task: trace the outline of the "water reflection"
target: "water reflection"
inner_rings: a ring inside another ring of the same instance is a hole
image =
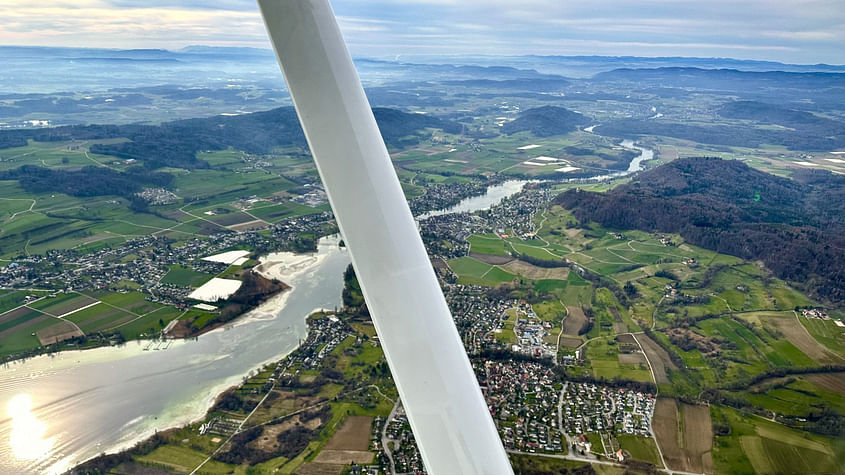
[[[484,194],[463,199],[457,204],[451,207],[432,211],[423,214],[417,217],[418,222],[431,217],[454,213],[471,212],[489,209],[497,205],[505,199],[521,191],[529,181],[527,180],[509,180],[502,183],[488,187]]]
[[[7,403],[7,413],[12,418],[9,444],[15,457],[22,460],[35,460],[46,456],[50,451],[55,441],[53,437],[46,439],[44,437],[47,426],[32,414],[32,398],[26,394],[18,394]]]
[[[293,350],[306,335],[305,317],[317,309],[331,309],[342,305],[343,273],[350,261],[345,249],[339,247],[339,235],[320,239],[317,253],[306,255],[279,253],[260,260],[262,271],[292,286],[291,290],[274,297],[246,316],[193,340],[175,342],[164,351],[143,351],[145,343],[131,342],[124,346],[61,352],[51,356],[41,356],[0,367],[0,407],[8,400],[9,418],[0,418],[0,473],[62,473],[69,468],[102,452],[112,452],[129,447],[160,430],[181,425],[202,417],[217,395],[227,388],[240,382],[244,374],[262,365],[279,359]],[[474,201],[476,209],[484,209],[519,191],[525,182],[506,182],[485,195],[484,202]],[[33,409],[40,418],[51,422],[47,428],[32,413]]]

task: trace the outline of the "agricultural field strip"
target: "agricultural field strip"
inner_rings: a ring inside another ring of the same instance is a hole
[[[819,344],[819,346],[825,354],[830,355],[832,358],[841,362],[843,359],[840,355],[832,351],[825,346],[819,343],[817,339],[810,333],[801,321],[796,311],[792,311],[795,317],[798,324],[811,340]]]
[[[613,255],[628,262],[629,263],[636,264],[636,262],[629,259],[625,257],[620,255],[613,251],[613,248],[609,247],[605,249]]]
[[[88,159],[97,165],[102,167],[109,168],[113,170],[119,171],[120,170],[116,168],[109,165],[104,164],[98,161],[89,155],[87,149],[83,149],[82,151],[87,159]],[[85,144],[84,142],[83,145]]]
[[[503,270],[505,269],[501,269],[498,265],[493,265],[495,266],[491,266],[487,271],[483,273],[480,277],[482,279],[488,275],[494,268],[500,268],[498,269]]]
[[[91,203],[85,206],[82,205],[56,209],[51,207],[35,209],[36,199],[1,198],[3,200],[12,200],[33,201],[29,209],[16,212],[5,222],[8,223],[12,222],[19,214],[30,213],[35,213],[43,216],[48,217],[47,212],[59,212],[77,209],[84,209],[89,206],[106,203],[109,200],[105,200]],[[166,232],[178,232],[199,237],[203,237],[198,234],[180,230],[176,230],[175,228],[187,223],[204,219],[185,212],[196,219],[194,219],[182,222],[178,222],[169,228],[165,228],[135,223],[122,219],[112,219],[107,221],[122,223],[137,227],[146,228],[157,230],[151,234],[154,235]],[[139,234],[122,234],[107,230],[103,233],[124,237],[139,237],[145,235]],[[109,238],[105,237],[92,241],[79,244],[76,247]],[[266,223],[267,222],[259,218],[255,219]]]
[[[612,251],[620,245],[618,245],[601,248],[606,250],[613,255],[627,262],[616,262],[606,261],[579,251],[574,251],[570,254],[583,256],[593,261],[599,262],[604,264],[619,265],[638,264],[638,263]],[[681,259],[689,257],[666,252],[646,251],[635,249],[631,243],[636,243],[661,248],[665,248],[666,246],[641,241],[631,240],[625,243],[632,252],[643,254],[656,253]],[[537,238],[547,244],[544,246],[535,246],[528,244],[518,243],[518,245],[535,249],[542,250],[554,257],[561,259],[566,259],[564,256],[554,253],[546,247],[551,245],[537,233]],[[491,240],[497,239],[492,237],[475,234],[470,237]],[[583,264],[579,263],[577,264],[592,272],[601,274]],[[545,215],[536,229],[541,229],[547,217]],[[513,243],[500,237],[498,239],[509,245],[513,248]],[[607,277],[617,282],[619,282],[613,275],[607,275]]]
[[[269,222],[250,213],[251,210],[247,210],[243,209],[245,210],[239,210],[243,213],[255,219],[253,221],[242,223],[237,223],[240,224],[248,224],[257,221],[262,222],[268,225],[269,225],[273,224]]]
[[[496,238],[474,234],[467,238],[467,241],[470,245],[467,253],[472,252],[472,245],[468,238],[472,237],[489,240],[498,240],[504,243],[506,247],[510,247],[513,251],[518,252],[513,243],[500,237]],[[537,246],[521,243],[517,243],[516,245],[544,251],[552,257],[565,260],[564,256],[555,253],[543,246]],[[504,269],[499,265],[493,265],[493,267],[497,267],[506,272],[511,272],[506,269]],[[546,243],[546,246],[551,245],[544,240],[542,241]],[[486,273],[481,277],[483,278]],[[488,272],[493,269],[491,268]]]
[[[652,380],[655,384],[656,389],[655,394],[655,398],[657,398],[659,393],[659,386],[656,379],[653,367],[647,354],[634,333],[629,333],[633,338],[645,358],[649,368],[651,374]],[[652,437],[654,440],[661,462],[664,467],[668,468],[661,448],[656,435],[656,431],[652,430]],[[638,333],[644,333],[643,331]]]
[[[199,220],[205,221],[218,227],[222,229],[227,229],[226,227],[214,222],[204,218],[200,216],[195,215],[189,212],[184,209],[186,207],[190,205],[186,205],[184,206],[183,206],[178,209],[179,211]]]
[[[55,316],[58,318],[62,318],[63,320],[67,316],[86,309],[92,307],[101,303],[100,301],[95,299],[95,301],[82,307],[72,310],[69,311],[61,315]]]
[[[103,302],[105,304],[114,308],[128,313],[137,316],[133,319],[113,327],[104,328],[103,331],[110,331],[125,326],[149,315],[155,312],[168,307],[160,307],[150,311],[144,314],[140,315],[125,309]],[[177,317],[173,320],[177,320],[186,313],[189,311],[185,310]]]
[[[80,205],[61,208],[46,207],[37,209],[31,208],[31,211],[36,213],[43,214],[46,212],[59,212],[66,211],[74,209],[82,209],[103,204],[108,204],[109,200],[102,200],[98,201],[90,202],[85,202],[85,205]]]
[[[640,253],[655,252],[657,251],[644,251],[635,249],[632,245],[632,243],[636,243],[640,245],[649,246],[660,248],[665,250],[667,247],[662,244],[650,243],[646,241],[641,241],[631,240],[626,243],[630,250]],[[657,253],[682,259],[688,258],[690,256],[686,256],[675,254],[668,252],[657,252]],[[616,246],[612,247],[615,248]]]
[[[69,320],[66,320],[57,316],[42,310],[36,308],[30,307],[26,304],[26,308],[56,319],[60,321],[69,323],[77,330],[84,335],[85,334],[77,324]]]
[[[154,236],[160,233],[172,232],[176,232],[190,235],[195,236],[201,238],[205,236],[187,231],[179,230],[174,228],[202,219],[194,216],[195,219],[190,219],[185,221],[179,222],[177,220],[177,224],[168,228],[159,228],[160,230],[151,234]],[[192,217],[193,215],[188,214]]]
[[[46,296],[42,296],[37,299],[25,304],[22,304],[18,306],[0,314],[0,318],[1,317],[8,314],[21,308],[27,308],[31,309],[28,305],[32,304],[45,299],[46,298],[48,298]]]
[[[16,212],[10,216],[10,218],[6,222],[10,222],[19,214],[28,212],[32,212],[35,205],[37,201],[35,199],[15,198],[0,198],[0,199],[4,200],[21,201],[30,201],[32,202],[29,209],[21,211]]]
[[[717,294],[711,292],[711,293],[707,294],[722,301],[725,303],[727,310],[728,308],[728,313],[733,313],[734,311],[727,300]],[[737,312],[740,313],[742,312]]]
[[[579,255],[587,258],[593,261],[605,264],[620,265],[627,265],[631,262],[616,262],[606,261],[589,255],[579,251],[575,251],[571,254],[575,255]]]
[[[544,251],[553,257],[561,259],[566,259],[562,256],[554,253],[550,250],[544,247],[540,246],[534,246],[526,244],[518,243],[517,245],[530,248]],[[514,245],[508,241],[504,241],[508,244],[515,250]]]

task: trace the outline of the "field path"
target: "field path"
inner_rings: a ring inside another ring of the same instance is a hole
[[[72,325],[80,334],[85,335],[85,334],[77,324],[69,320],[66,320],[60,317],[44,311],[32,307],[26,306],[30,309],[63,322],[66,322]]]
[[[670,383],[667,372],[667,368],[673,370],[678,370],[677,366],[670,359],[667,352],[649,337],[642,333],[640,334],[632,334],[646,357],[654,379],[657,384],[666,384]]]
[[[16,212],[9,217],[7,223],[12,221],[19,214],[30,212],[32,212],[35,205],[37,201],[35,199],[13,198],[0,198],[0,199],[4,200],[21,201],[30,201],[32,202],[29,209],[22,211]]]

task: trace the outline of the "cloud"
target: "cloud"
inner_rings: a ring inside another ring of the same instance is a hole
[[[263,35],[263,24],[257,11],[235,12],[231,11],[164,8],[113,8],[100,2],[91,2],[86,6],[69,7],[46,2],[42,4],[9,9],[4,14],[4,21],[0,26],[0,44],[25,44],[32,45],[137,48],[159,47],[164,48],[177,48],[191,44],[243,44],[266,47],[267,43]]]
[[[705,2],[697,0],[519,0],[333,0],[333,7],[353,54],[361,56],[391,57],[400,54],[584,54],[696,56],[735,55],[745,58],[801,62],[842,62],[841,52],[845,42],[845,13],[840,0],[712,0]],[[142,48],[151,47],[175,49],[192,44],[203,44],[268,47],[268,42],[254,0],[46,0],[40,3],[29,0],[5,0],[3,21],[0,25],[0,44]]]

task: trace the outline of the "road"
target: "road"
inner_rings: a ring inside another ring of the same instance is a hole
[[[382,443],[382,447],[389,461],[389,475],[395,475],[395,463],[392,455],[392,451],[388,442],[397,442],[393,439],[388,438],[387,433],[387,429],[391,420],[393,420],[401,401],[398,397],[382,429],[382,435],[381,439]]]

